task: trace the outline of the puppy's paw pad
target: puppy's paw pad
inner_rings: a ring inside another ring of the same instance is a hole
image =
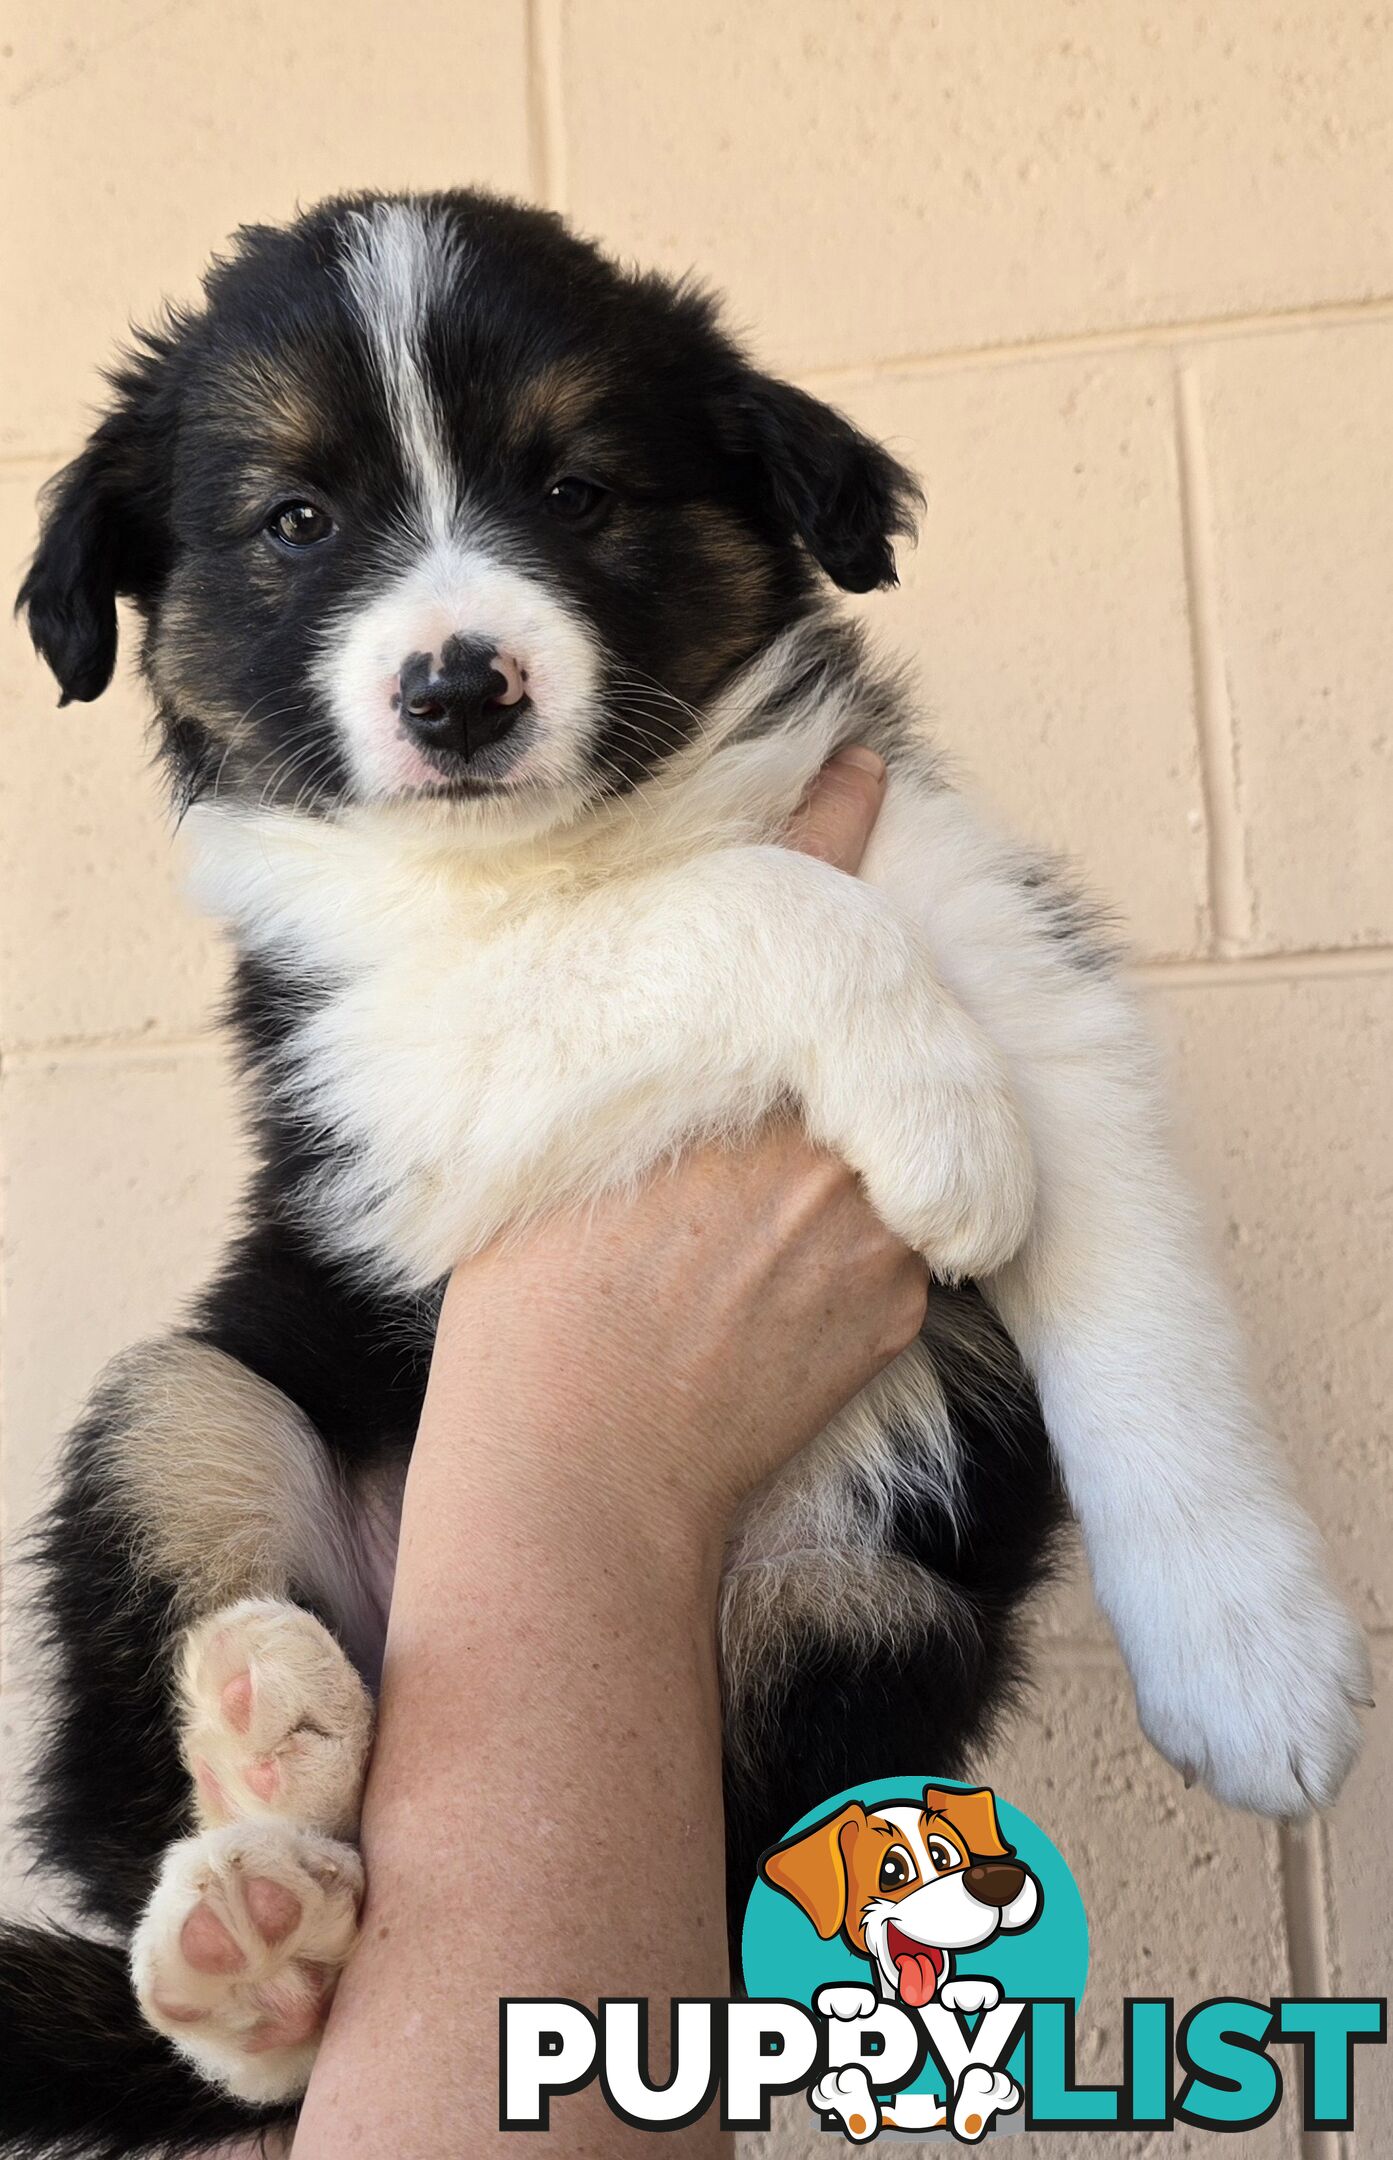
[[[284,1600],[245,1600],[194,1626],[184,1640],[180,1677],[184,1708],[182,1747],[195,1788],[200,1819],[210,1827],[254,1816],[271,1816],[310,1825],[342,1837],[355,1830],[372,1724],[372,1705],[367,1689],[333,1637],[311,1614]]]
[[[857,2064],[834,2070],[830,2070],[814,2085],[809,2094],[810,2105],[821,2114],[835,2116],[850,2141],[860,2143],[868,2142],[878,2135],[880,2124],[879,2107],[866,2071]]]
[[[131,1976],[143,2013],[209,2079],[249,2102],[271,2102],[302,2092],[337,1980],[355,1942],[363,1884],[361,1864],[353,1849],[288,1825],[265,1821],[227,1826],[182,1841],[166,1851],[156,1888],[132,1942]]]

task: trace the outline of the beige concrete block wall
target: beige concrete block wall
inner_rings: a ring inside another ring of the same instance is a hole
[[[931,511],[900,593],[865,603],[887,640],[915,652],[945,741],[1016,825],[1073,853],[1124,913],[1173,1068],[1183,1134],[1301,1480],[1376,1641],[1383,1698],[1393,1693],[1389,1081],[1393,1031],[1393,606],[1393,9],[1359,0],[1114,5],[1114,0],[859,0],[295,0],[201,0],[149,11],[128,0],[11,0],[0,37],[5,376],[0,403],[0,565],[16,579],[32,540],[35,488],[79,442],[101,361],[127,321],[193,289],[200,264],[230,229],[335,188],[488,182],[559,205],[626,253],[721,284],[763,355],[894,440],[925,475]],[[3,1512],[11,1539],[32,1511],[55,1438],[105,1355],[170,1315],[215,1248],[238,1176],[234,1108],[207,1017],[223,970],[213,939],[181,909],[129,677],[100,706],[57,712],[44,674],[8,633],[0,662],[0,1146],[3,1150]],[[1052,1830],[1078,1867],[1095,1930],[1089,2061],[1116,2064],[1120,1993],[1388,1987],[1393,1719],[1383,1703],[1365,1767],[1328,1823],[1281,1833],[1188,1796],[1140,1742],[1112,1651],[1077,1583],[1043,1616],[1039,1696],[986,1769]],[[1293,2106],[1240,2149],[1324,2160],[1393,2152],[1393,2077],[1366,2056],[1357,2138],[1304,2137]],[[7,1640],[1,1732],[10,1759],[25,1725],[23,1645]],[[814,2146],[795,2122],[749,2148],[785,2160]],[[1112,2153],[1192,2150],[1181,2134],[1110,2142]]]

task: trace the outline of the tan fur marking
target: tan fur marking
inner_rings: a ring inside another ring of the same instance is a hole
[[[603,381],[592,366],[578,359],[552,362],[518,384],[513,394],[507,424],[510,441],[521,442],[544,431],[558,438],[584,423],[605,391]]]
[[[322,1444],[310,1424],[283,1394],[217,1349],[176,1334],[127,1353],[107,1374],[103,1392],[111,1418],[106,1441],[113,1483],[128,1514],[137,1563],[176,1591],[180,1616],[187,1621],[248,1595],[285,1595],[310,1556],[321,1565],[326,1551],[342,1547],[344,1536],[333,1478]]]
[[[278,465],[288,468],[282,477],[290,477],[321,447],[325,423],[312,393],[290,368],[263,355],[248,355],[228,364],[218,377],[219,412],[235,419],[254,443]]]

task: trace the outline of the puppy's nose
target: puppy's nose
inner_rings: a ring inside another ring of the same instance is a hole
[[[963,1878],[965,1887],[976,1900],[991,1908],[1002,1909],[1012,1903],[1024,1886],[1027,1872],[1023,1866],[1008,1860],[972,1864],[965,1870]]]
[[[412,654],[400,669],[401,713],[407,729],[426,749],[447,750],[466,757],[503,737],[513,727],[527,699],[526,673],[518,660],[482,639],[453,638],[446,642],[437,668],[432,655]]]

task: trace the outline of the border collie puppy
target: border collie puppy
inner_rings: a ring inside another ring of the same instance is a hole
[[[886,586],[916,498],[910,476],[834,411],[753,369],[697,291],[619,269],[545,213],[468,193],[333,201],[285,230],[250,229],[207,279],[205,305],[142,340],[86,450],[57,480],[21,603],[66,700],[97,698],[114,668],[118,596],[135,603],[168,773],[205,902],[228,926],[239,956],[231,1018],[253,1099],[259,1155],[241,1236],[183,1328],[118,1360],[71,1440],[42,1546],[54,1713],[32,1827],[105,1939],[9,1929],[0,1948],[6,2150],[101,2154],[194,2146],[289,2109],[305,2084],[330,1990],[353,1942],[362,1874],[352,1845],[407,1464],[442,1277],[501,1230],[640,1176],[695,1137],[738,1134],[790,1098],[940,1280],[921,1339],[747,1507],[728,1552],[722,1616],[732,1886],[738,1912],[759,1852],[828,1792],[906,1766],[958,1772],[1011,1678],[1013,1613],[1043,1570],[1057,1519],[1056,1464],[1155,1745],[1228,1802],[1285,1817],[1330,1800],[1354,1754],[1366,1665],[1248,1391],[1234,1326],[1166,1150],[1149,1046],[1094,917],[1051,867],[1000,835],[944,779],[907,689],[832,609],[827,589]],[[823,760],[858,737],[888,760],[888,797],[858,881],[776,843]]]

